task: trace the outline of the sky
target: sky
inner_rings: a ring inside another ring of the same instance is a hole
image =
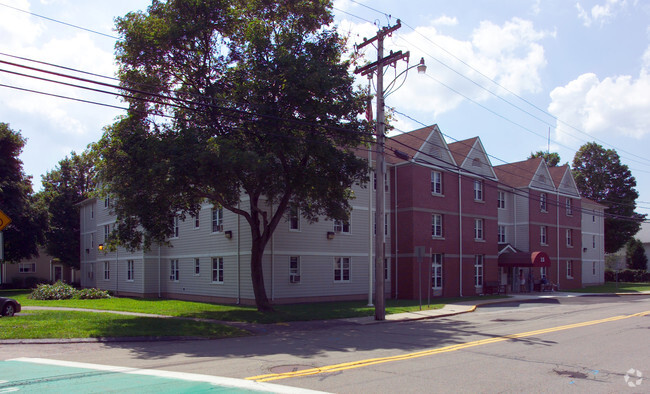
[[[393,109],[393,135],[437,123],[449,142],[479,136],[494,166],[526,159],[533,151],[559,152],[562,163],[570,163],[581,145],[594,141],[608,149],[615,149],[636,178],[639,194],[637,212],[650,214],[650,12],[650,2],[643,0],[453,0],[335,0],[333,12],[338,30],[347,37],[351,46],[374,36],[379,29],[401,22],[401,27],[385,40],[386,51],[410,51],[409,67],[424,59],[428,67],[425,75],[413,71],[400,75],[408,65],[404,60],[386,71],[385,85],[396,78],[395,89],[386,99],[386,105]],[[29,64],[10,56],[18,56],[110,77],[115,76],[114,47],[118,34],[113,30],[115,18],[132,11],[146,10],[150,0],[0,0],[0,61]],[[33,177],[34,190],[41,188],[41,176],[56,168],[58,162],[73,151],[80,152],[101,137],[104,128],[125,111],[108,106],[125,106],[117,98],[8,73],[7,71],[43,75],[0,62],[0,120],[21,133],[28,141],[21,157],[25,172]],[[103,103],[107,106],[63,99],[15,89],[16,87]],[[370,45],[360,50],[368,61],[376,61],[376,52]],[[359,76],[358,83],[367,87],[368,80]],[[32,63],[39,68],[54,68]]]

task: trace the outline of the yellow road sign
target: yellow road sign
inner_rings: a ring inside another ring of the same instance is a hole
[[[8,226],[11,222],[12,221],[4,212],[0,211],[0,231],[1,231]]]

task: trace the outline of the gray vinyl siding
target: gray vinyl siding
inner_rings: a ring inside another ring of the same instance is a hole
[[[515,212],[514,213],[515,222],[514,229],[511,240],[515,248],[525,251],[529,251],[530,247],[529,232],[530,232],[529,213],[530,203],[526,193],[520,190],[521,195],[515,195],[513,207]]]

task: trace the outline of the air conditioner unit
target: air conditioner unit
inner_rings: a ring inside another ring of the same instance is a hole
[[[293,274],[291,275],[290,276],[290,283],[299,283],[300,281],[300,275],[297,275]]]

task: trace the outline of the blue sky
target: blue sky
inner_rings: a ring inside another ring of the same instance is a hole
[[[650,63],[650,2],[638,0],[529,0],[473,1],[392,0],[335,0],[336,25],[355,44],[373,36],[378,28],[394,24],[399,17],[403,26],[385,41],[387,50],[410,50],[412,66],[423,56],[428,66],[427,75],[410,72],[402,87],[387,98],[387,105],[396,109],[394,133],[412,130],[422,125],[438,124],[449,141],[480,137],[494,165],[526,159],[532,151],[549,149],[560,153],[563,162],[571,162],[576,150],[587,141],[595,141],[608,148],[615,148],[637,179],[639,213],[650,213]],[[66,26],[15,9],[26,11],[113,36],[113,19],[133,10],[144,10],[151,2],[138,0],[87,1],[71,0],[0,0],[0,52],[48,62],[104,75],[114,75],[113,52],[114,38]],[[35,189],[39,190],[41,176],[72,151],[81,151],[101,136],[103,127],[113,122],[120,110],[37,95],[0,86],[0,118],[29,140],[22,156],[25,171],[34,177]],[[0,84],[22,87],[116,105],[122,105],[110,97],[0,73]],[[387,72],[387,80],[404,69],[405,64]],[[364,53],[369,61],[377,55],[368,47]],[[17,70],[5,64],[0,64],[1,70]],[[13,61],[7,57],[0,54],[0,60]]]

